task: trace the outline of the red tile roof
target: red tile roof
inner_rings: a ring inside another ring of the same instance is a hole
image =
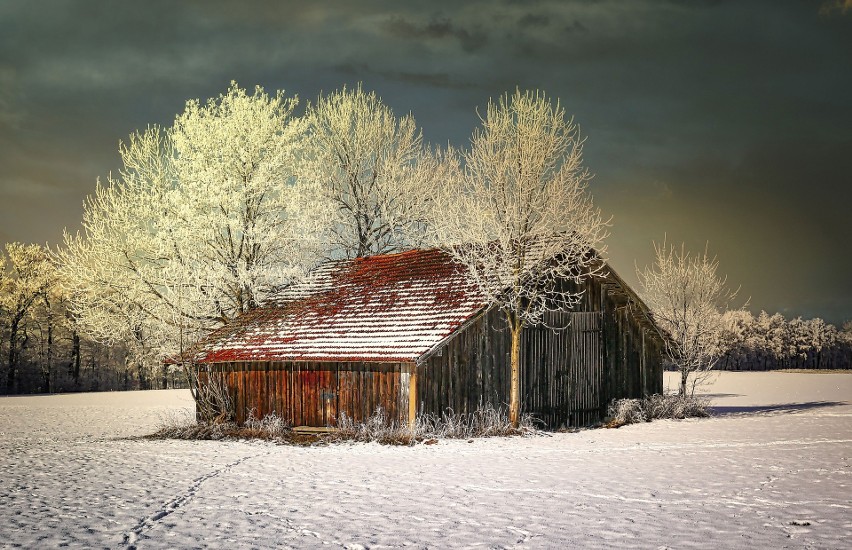
[[[242,316],[213,333],[203,342],[197,360],[203,363],[238,361],[336,361],[413,362],[436,346],[484,308],[485,300],[465,281],[463,269],[443,251],[431,249],[332,262],[322,265],[306,282],[286,288],[263,307]]]

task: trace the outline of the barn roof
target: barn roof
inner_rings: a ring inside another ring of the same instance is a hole
[[[433,249],[330,262],[323,265],[306,281],[285,288],[260,308],[243,315],[210,335],[202,344],[203,351],[195,358],[200,363],[277,360],[319,361],[413,362],[436,346],[485,307],[485,301],[465,279],[463,269],[445,252]]]

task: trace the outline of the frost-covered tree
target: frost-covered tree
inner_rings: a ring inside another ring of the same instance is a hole
[[[520,407],[519,386],[521,334],[525,326],[543,323],[547,311],[571,308],[579,302],[581,291],[563,283],[566,279],[579,283],[587,277],[601,274],[603,269],[600,257],[608,223],[594,206],[587,188],[591,176],[582,161],[583,140],[573,120],[567,118],[559,103],[554,104],[543,93],[518,91],[489,103],[481,127],[474,132],[469,150],[463,153],[463,169],[437,196],[430,223],[432,238],[466,268],[469,280],[489,302],[501,308],[511,334],[511,372],[510,419],[517,426]],[[455,164],[450,152],[444,165],[451,167]]]
[[[92,340],[80,331],[75,317],[71,314],[69,297],[63,288],[58,270],[48,250],[38,246],[12,243],[0,247],[0,348],[3,358],[0,364],[0,391],[11,393],[51,392],[71,390],[126,389],[138,387],[139,373],[128,371],[121,357],[126,346],[121,342],[108,347]],[[175,385],[176,377],[170,372],[165,384]]]
[[[57,274],[46,249],[38,245],[26,245],[19,243],[8,243],[5,247],[5,255],[0,257],[0,311],[4,315],[8,329],[8,353],[7,357],[5,387],[8,392],[15,392],[21,343],[20,338],[23,324],[39,300],[45,298],[53,285]]]
[[[722,346],[725,351],[725,361],[724,368],[739,370],[749,359],[749,343],[755,322],[753,314],[745,309],[739,309],[724,312],[722,321],[723,325],[721,336]]]
[[[808,344],[814,355],[814,367],[819,370],[823,365],[823,356],[825,351],[830,348],[836,343],[838,335],[836,326],[826,323],[822,318],[813,318],[807,323],[809,340]]]
[[[726,278],[718,274],[718,261],[708,255],[707,249],[702,255],[692,256],[682,244],[680,250],[664,244],[654,244],[655,258],[653,265],[637,270],[637,275],[641,285],[643,297],[651,308],[656,320],[669,336],[665,341],[665,348],[668,360],[680,371],[679,395],[686,395],[692,377],[691,391],[715,365],[724,352],[723,328],[723,313],[736,294],[727,288]]]
[[[789,350],[785,345],[787,338],[787,322],[781,314],[777,313],[771,315],[762,310],[755,320],[752,332],[752,338],[750,342],[753,352],[757,353],[762,359],[764,370],[769,362],[774,364],[783,362],[787,357]]]
[[[852,338],[845,332],[819,318],[805,319],[799,316],[788,321],[780,313],[770,314],[762,310],[756,317],[746,310],[734,310],[724,313],[723,347],[725,351],[724,361],[717,368],[741,370],[769,370],[781,368],[825,368],[832,369],[847,368],[852,362]]]
[[[845,321],[842,326],[841,330],[840,330],[838,335],[838,339],[848,344],[852,344],[852,321]]]
[[[333,208],[331,253],[351,258],[390,252],[419,245],[419,239],[424,221],[424,211],[432,194],[429,188],[431,173],[418,166],[425,154],[421,134],[411,114],[399,117],[373,92],[366,92],[359,86],[353,90],[343,89],[318,98],[314,105],[309,106],[306,117],[309,124],[310,162],[304,164],[303,177],[318,184]]]
[[[169,129],[155,127],[134,134],[119,148],[123,165],[118,177],[110,177],[85,204],[82,234],[66,234],[64,247],[58,253],[67,290],[73,298],[75,315],[89,332],[105,340],[130,342],[137,356],[134,361],[178,351],[203,332],[257,306],[276,287],[302,275],[316,261],[323,245],[322,230],[327,224],[322,205],[307,185],[296,181],[304,123],[291,115],[298,101],[279,92],[272,97],[258,87],[250,94],[233,83],[226,93],[205,103],[191,100]]]

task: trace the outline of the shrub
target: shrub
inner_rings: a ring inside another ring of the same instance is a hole
[[[240,439],[262,439],[280,442],[291,442],[302,443],[305,438],[296,436],[287,422],[273,413],[257,419],[251,410],[244,425],[241,426],[231,421],[211,420],[198,419],[173,415],[161,417],[158,431],[146,437],[153,439],[215,440]]]
[[[287,421],[273,413],[265,415],[261,420],[256,417],[253,409],[249,414],[245,424],[245,428],[251,430],[255,431],[270,439],[282,438],[289,435],[292,431],[292,427]]]
[[[693,417],[710,417],[710,399],[705,397],[654,394],[641,399],[623,399],[613,400],[608,407],[608,414],[609,420],[606,426],[613,427],[642,422],[649,422],[655,419],[681,419]]]
[[[687,396],[654,394],[645,398],[643,401],[647,414],[650,419],[681,419],[695,417],[710,417],[710,399],[706,397],[694,396]]]
[[[642,400],[638,399],[620,399],[613,400],[609,406],[607,415],[609,419],[606,427],[617,427],[623,425],[637,423],[651,420],[646,417],[645,412],[642,406]]]
[[[332,442],[343,441],[376,442],[386,444],[409,445],[415,441],[415,430],[411,430],[407,425],[400,424],[388,418],[384,410],[380,406],[374,413],[363,422],[356,422],[344,413],[338,419],[336,430],[326,435],[325,439]]]

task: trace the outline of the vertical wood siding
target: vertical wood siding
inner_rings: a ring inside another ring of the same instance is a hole
[[[522,337],[520,393],[522,412],[531,414],[547,427],[587,425],[602,420],[611,399],[641,396],[662,391],[662,343],[659,336],[619,285],[601,279],[589,279],[583,285],[584,294],[576,311],[553,312],[546,314],[543,325],[525,327]],[[502,313],[492,308],[470,324],[418,367],[417,407],[419,412],[440,414],[448,410],[459,413],[471,412],[484,402],[507,410],[510,392],[510,334]]]
[[[211,365],[211,375],[224,377],[236,410],[236,421],[243,424],[250,414],[257,418],[273,413],[291,422],[293,426],[335,426],[342,413],[357,421],[363,421],[381,406],[389,418],[399,422],[407,422],[409,409],[408,380],[412,365],[404,363],[377,364],[353,362],[236,362]]]

